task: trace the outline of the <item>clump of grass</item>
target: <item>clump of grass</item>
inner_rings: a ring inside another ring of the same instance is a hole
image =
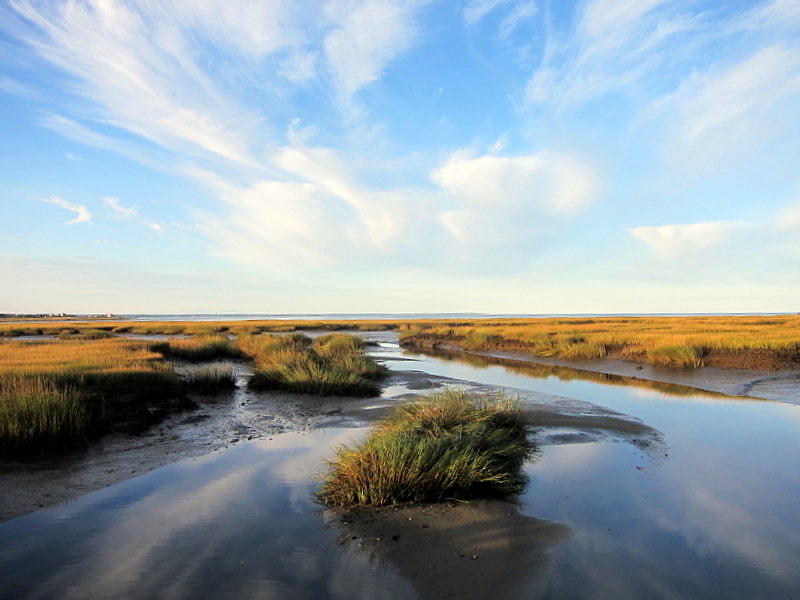
[[[76,392],[70,389],[60,389],[52,383],[39,378],[13,377],[0,377],[0,456],[11,456],[46,451],[60,451],[81,445],[86,442],[90,426],[90,414],[85,404]]]
[[[211,364],[196,368],[186,372],[181,376],[182,382],[190,391],[203,394],[211,394],[235,388],[236,384],[236,377],[232,366],[223,364]]]
[[[229,338],[223,335],[205,335],[186,339],[174,339],[164,342],[152,344],[150,348],[167,356],[198,362],[226,358],[236,358],[242,356]]]
[[[372,505],[377,506],[407,502],[436,502],[451,499],[465,499],[477,497],[505,497],[517,494],[523,489],[526,479],[521,470],[522,465],[533,449],[527,438],[529,427],[518,403],[505,398],[476,397],[464,391],[448,390],[434,395],[427,401],[405,405],[397,409],[393,415],[378,425],[365,441],[352,447],[342,447],[332,461],[318,493],[319,499],[328,506]]]
[[[59,339],[80,340],[90,340],[105,339],[115,337],[114,333],[110,331],[98,329],[64,329],[59,332]]]
[[[162,356],[149,350],[146,343],[120,339],[70,340],[47,342],[0,342],[0,445],[0,453],[59,450],[84,441],[89,431],[98,433],[117,423],[130,424],[149,422],[153,416],[149,409],[167,405],[181,394],[180,383],[171,366]]]
[[[652,364],[658,366],[674,368],[697,368],[703,366],[703,361],[696,349],[692,347],[675,345],[673,346],[664,346],[651,349],[647,352],[647,361]]]
[[[596,344],[584,342],[577,342],[567,345],[558,352],[559,357],[570,360],[583,360],[604,358],[607,354],[605,346],[601,344]]]
[[[386,374],[386,368],[363,354],[363,342],[357,337],[344,334],[332,334],[320,337],[313,341],[309,337],[299,333],[283,336],[268,335],[242,336],[237,340],[237,348],[254,359],[256,370],[248,385],[254,389],[282,389],[293,392],[320,395],[366,396],[377,395],[381,389],[375,381]]]

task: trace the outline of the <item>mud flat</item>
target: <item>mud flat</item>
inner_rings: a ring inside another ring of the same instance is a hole
[[[384,396],[367,399],[318,397],[280,392],[253,392],[245,385],[253,369],[245,363],[233,363],[238,371],[237,387],[234,391],[213,396],[191,396],[199,408],[172,415],[141,434],[111,433],[84,450],[56,458],[30,461],[0,460],[0,521],[7,520],[137,476],[176,461],[220,451],[247,440],[268,438],[284,432],[306,431],[331,425],[364,425],[384,417],[399,403],[414,400],[422,394],[447,386],[469,387],[478,391],[491,391],[494,387],[411,369],[394,371],[384,382]],[[654,456],[662,453],[664,443],[662,434],[637,419],[592,403],[553,395],[518,390],[517,395],[525,401],[526,411],[539,428],[538,436],[543,443],[588,442],[610,439],[631,443]],[[414,360],[398,361],[405,366],[414,366]]]
[[[508,597],[521,597],[535,589],[539,578],[547,570],[550,549],[569,536],[569,528],[565,525],[522,515],[515,504],[498,500],[475,500],[470,502],[435,504],[422,504],[326,511],[328,525],[338,528],[340,543],[350,551],[366,553],[372,561],[391,566],[413,585],[420,598],[429,599],[451,598],[476,599],[498,597],[499,590]]]
[[[243,441],[266,438],[289,431],[305,431],[324,425],[328,420],[340,418],[343,406],[353,413],[366,410],[371,401],[332,397],[319,398],[283,392],[254,392],[247,390],[246,383],[253,371],[249,364],[232,362],[238,374],[236,390],[214,395],[189,395],[196,408],[171,414],[157,424],[139,433],[110,432],[84,449],[53,458],[23,460],[13,459],[0,459],[0,521],[7,520],[123,481],[180,460],[221,451]]]

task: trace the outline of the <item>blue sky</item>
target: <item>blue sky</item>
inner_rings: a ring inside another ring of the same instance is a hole
[[[797,311],[800,283],[800,5],[796,0],[704,2],[685,0],[464,0],[336,0],[301,2],[286,0],[10,0],[0,8],[0,204],[4,210],[0,235],[0,311],[143,312],[698,312]]]

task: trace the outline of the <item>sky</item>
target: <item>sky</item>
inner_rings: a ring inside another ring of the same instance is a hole
[[[421,312],[565,313],[683,312],[797,312],[800,308],[800,1],[569,0],[5,0],[0,6],[0,279],[0,312],[194,313]]]

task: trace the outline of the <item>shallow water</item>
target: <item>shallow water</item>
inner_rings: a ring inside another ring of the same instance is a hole
[[[630,444],[607,442],[542,446],[536,460],[526,467],[532,481],[519,501],[522,513],[567,524],[572,535],[550,551],[550,565],[530,580],[525,598],[788,598],[800,596],[800,502],[800,407],[768,401],[744,400],[705,394],[677,395],[649,387],[607,385],[561,370],[560,377],[538,370],[539,378],[499,366],[484,366],[405,353],[389,342],[375,350],[395,370],[414,370],[484,384],[547,393],[589,401],[638,418],[663,433],[667,446],[661,456],[646,455]],[[0,524],[0,596],[7,598],[191,598],[195,597],[268,598],[413,598],[413,582],[404,581],[391,566],[369,563],[365,555],[339,547],[336,530],[327,529],[312,496],[315,478],[336,445],[364,434],[367,429],[340,424],[302,434],[286,433],[193,460],[180,462],[56,507]]]

